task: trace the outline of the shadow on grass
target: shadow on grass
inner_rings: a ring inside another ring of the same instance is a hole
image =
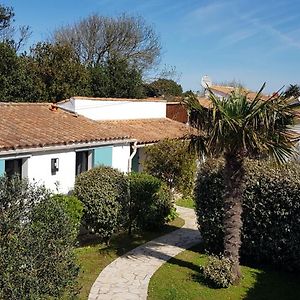
[[[112,250],[116,251],[118,256],[122,255],[143,243],[145,243],[150,240],[154,239],[160,236],[165,235],[180,228],[180,227],[175,225],[167,224],[156,230],[150,231],[136,231],[129,235],[124,231],[113,236],[110,241],[108,245],[102,242],[101,238],[97,234],[87,233],[78,237],[78,243],[79,247],[88,246],[94,246],[99,245],[99,250],[102,252],[108,252]]]
[[[282,271],[277,271],[270,267],[265,267],[259,271],[251,271],[254,278],[255,276],[255,284],[247,292],[247,294],[244,299],[249,300],[267,300],[271,299],[278,300],[300,300],[300,276],[299,274]]]
[[[253,278],[254,283],[246,292],[245,296],[241,299],[252,300],[300,300],[300,274],[288,272],[281,270],[280,271],[271,266],[266,266],[256,265],[244,270],[246,279]],[[211,282],[204,278],[201,268],[198,264],[188,262],[175,258],[171,258],[167,263],[186,268],[195,272],[191,277],[193,281],[197,282],[213,290],[220,290]],[[188,249],[194,252],[199,256],[204,255],[203,247],[202,248],[201,244]],[[240,288],[245,288],[243,281],[240,284]]]

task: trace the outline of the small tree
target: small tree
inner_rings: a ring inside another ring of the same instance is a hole
[[[110,167],[99,166],[77,176],[75,184],[74,193],[83,204],[84,206],[84,212],[83,219],[87,227],[94,232],[97,233],[104,242],[108,243],[112,235],[126,221],[127,216],[122,216],[123,207],[127,205],[127,192],[128,186],[125,176],[119,171]]]
[[[220,99],[210,92],[210,99],[212,103],[212,108],[204,108],[195,97],[191,96],[185,101],[190,111],[190,116],[191,124],[200,131],[192,137],[192,146],[200,152],[208,155],[219,156],[223,156],[225,160],[224,173],[225,192],[224,197],[224,208],[225,210],[223,224],[225,233],[224,236],[224,252],[225,256],[233,261],[232,273],[233,271],[234,282],[239,282],[241,275],[239,263],[239,252],[241,244],[242,212],[242,197],[245,173],[244,168],[244,161],[246,157],[272,154],[278,162],[284,162],[288,156],[292,154],[292,144],[288,131],[287,125],[293,123],[293,112],[285,99],[279,96],[274,96],[265,101],[261,100],[261,93],[264,87],[263,86],[252,102],[248,102],[246,93],[240,92],[234,92],[226,99]]]
[[[300,96],[300,89],[299,85],[294,84],[290,84],[289,86],[284,93],[284,96],[287,98],[292,98],[290,97],[297,98]]]
[[[192,194],[196,172],[196,156],[188,150],[188,142],[175,140],[165,140],[146,148],[146,158],[144,164],[145,171],[165,182],[171,189],[175,189],[187,196]]]
[[[47,190],[43,187],[32,185],[25,181],[21,181],[17,178],[0,177],[0,299],[42,299],[52,297],[56,298],[67,294],[72,297],[79,269],[75,262],[73,247],[76,236],[72,222],[62,206],[51,198]]]

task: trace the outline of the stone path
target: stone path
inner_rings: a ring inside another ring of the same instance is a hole
[[[200,235],[196,223],[196,218],[194,210],[181,207],[177,207],[180,217],[185,220],[185,225],[181,228],[168,234],[153,240],[134,249],[117,259],[107,266],[100,274],[94,283],[90,291],[88,300],[147,300],[147,295],[148,285],[151,277],[162,264],[186,249],[200,242]]]

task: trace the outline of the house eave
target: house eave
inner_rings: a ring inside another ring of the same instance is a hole
[[[26,155],[26,154],[39,153],[51,152],[67,150],[72,150],[76,151],[83,150],[90,150],[97,147],[102,146],[111,145],[124,144],[128,144],[132,143],[136,141],[135,139],[119,139],[117,140],[112,140],[100,141],[81,143],[75,143],[64,145],[45,146],[41,147],[22,148],[16,149],[4,150],[0,150],[0,157],[3,158],[13,156],[18,157]]]

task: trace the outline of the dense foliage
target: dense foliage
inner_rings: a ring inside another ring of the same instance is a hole
[[[170,195],[170,191],[167,186],[158,179],[153,176],[143,173],[132,173],[129,175],[130,195],[130,199],[128,208],[129,214],[129,231],[130,233],[132,228],[145,229],[157,229],[165,223],[167,216],[171,213],[172,204]]]
[[[78,269],[73,252],[73,246],[75,237],[73,225],[67,213],[59,203],[50,197],[49,193],[42,187],[31,185],[25,181],[21,181],[17,178],[9,179],[5,177],[0,177],[0,299],[43,299],[51,297],[59,297],[67,294],[71,297],[78,273]]]
[[[300,270],[300,199],[299,195],[300,181],[300,167],[298,163],[290,163],[281,167],[274,166],[270,161],[246,161],[245,187],[242,198],[243,212],[242,217],[243,221],[241,255],[242,259],[248,259],[254,262],[267,262],[278,265],[290,270]],[[222,222],[224,214],[224,206],[222,198],[224,191],[224,183],[222,171],[224,164],[222,160],[210,160],[203,165],[197,179],[196,194],[196,209],[199,227],[202,235],[205,248],[217,254],[223,251],[223,243],[224,231]]]
[[[6,43],[0,43],[0,53],[1,57],[0,68],[0,97],[1,101],[28,102],[56,102],[74,96],[79,95],[95,97],[138,98],[143,98],[145,95],[141,71],[130,65],[124,60],[113,58],[95,66],[86,67],[80,62],[72,49],[66,45],[43,43],[39,43],[32,48],[28,54],[19,56],[14,48],[10,45]]]
[[[99,166],[77,176],[75,184],[74,193],[83,204],[84,206],[84,211],[83,220],[87,228],[98,234],[104,242],[108,243],[113,233],[117,230],[120,225],[125,222],[122,214],[123,208],[126,204],[128,195],[127,194],[127,181],[123,173],[115,169],[109,167]]]
[[[166,97],[171,96],[181,96],[183,92],[181,85],[174,81],[175,80],[168,79],[160,78],[148,84],[145,84],[145,91],[147,96],[149,97],[153,97],[166,96]]]
[[[146,96],[142,78],[143,72],[152,67],[160,56],[160,45],[159,38],[152,27],[145,22],[141,17],[122,15],[116,18],[97,15],[92,15],[74,24],[56,29],[51,39],[46,42],[40,42],[30,47],[30,51],[21,53],[20,50],[30,35],[29,26],[14,27],[14,12],[13,8],[0,5],[0,101],[27,102],[56,102],[74,96],[133,98],[142,98]]]
[[[231,260],[227,258],[222,256],[220,257],[212,255],[208,257],[208,260],[204,267],[202,267],[203,275],[206,280],[215,287],[218,288],[226,288],[233,284],[234,278],[233,279],[231,268],[232,270],[232,262]]]
[[[0,97],[1,101],[18,101],[19,99],[23,99],[24,95],[28,94],[29,95],[31,94],[30,85],[29,81],[27,80],[27,76],[22,58],[17,55],[16,50],[12,48],[9,44],[4,43],[0,43],[0,58],[1,56],[0,65]]]
[[[223,157],[225,162],[223,175],[224,183],[224,190],[222,197],[224,213],[222,219],[224,234],[224,255],[233,261],[232,274],[234,274],[234,283],[238,284],[242,276],[240,265],[240,249],[242,242],[241,233],[243,225],[242,214],[243,210],[242,199],[244,190],[245,176],[245,158],[272,156],[277,163],[284,163],[288,157],[293,154],[294,148],[289,128],[294,122],[295,115],[287,99],[276,93],[267,99],[263,99],[262,93],[265,83],[251,101],[245,92],[240,89],[234,91],[226,97],[219,98],[208,88],[210,104],[209,108],[201,104],[198,98],[191,94],[184,100],[190,112],[189,119],[191,126],[198,130],[191,135],[191,146],[201,155],[217,157]]]
[[[193,190],[196,173],[196,158],[195,154],[189,151],[187,141],[165,140],[146,148],[146,158],[144,164],[145,171],[154,176],[160,179],[167,184],[170,188],[174,188],[185,196],[191,195]]]
[[[74,196],[69,196],[61,194],[57,194],[52,196],[52,199],[58,203],[58,205],[63,206],[64,210],[68,215],[73,226],[75,237],[78,232],[81,224],[81,220],[83,215],[83,205],[79,199],[78,199]]]
[[[140,71],[134,67],[129,65],[126,60],[116,58],[112,58],[100,64],[89,68],[90,76],[90,84],[91,94],[95,97],[105,97],[128,98],[144,98],[144,93],[142,75]]]

